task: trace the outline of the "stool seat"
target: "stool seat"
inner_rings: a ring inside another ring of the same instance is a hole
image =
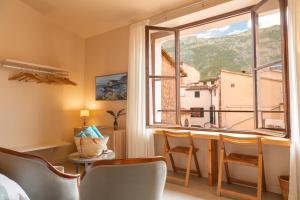
[[[233,163],[242,165],[251,166],[257,167],[258,165],[258,156],[248,155],[235,153],[231,153],[225,157],[224,162],[231,163]]]
[[[264,171],[263,156],[262,143],[260,137],[239,138],[230,136],[227,136],[220,134],[220,142],[221,146],[220,151],[219,172],[218,179],[218,187],[217,192],[218,196],[224,195],[226,196],[233,197],[238,199],[257,200],[261,200],[262,194],[262,190],[266,191],[266,185]],[[254,167],[257,169],[257,182],[255,183],[249,181],[243,180],[230,176],[229,168],[229,164],[242,165]],[[257,155],[251,155],[235,153],[230,153],[226,154],[225,142],[234,145],[239,145],[241,148],[241,145],[253,145],[257,146],[258,151]],[[249,194],[228,189],[222,188],[223,168],[223,164],[224,166],[227,182],[229,184],[235,184],[243,186],[251,187],[252,188],[256,188],[256,195]]]
[[[169,152],[174,153],[180,153],[189,154],[190,148],[191,147],[177,146],[175,147],[174,147],[169,150]],[[197,152],[200,150],[197,148],[193,148],[193,152]]]

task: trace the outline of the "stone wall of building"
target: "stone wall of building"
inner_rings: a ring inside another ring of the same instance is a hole
[[[161,93],[161,107],[162,109],[161,122],[165,124],[175,124],[176,122],[176,112],[170,112],[170,110],[176,110],[176,92],[175,79],[162,79],[161,82],[161,88],[162,86]],[[163,53],[162,56],[162,73],[160,74],[167,75],[175,75],[175,69],[174,62],[167,55]]]

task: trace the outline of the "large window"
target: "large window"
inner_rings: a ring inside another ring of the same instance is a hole
[[[251,132],[284,136],[289,134],[288,106],[286,30],[286,2],[282,0],[265,0],[255,6],[173,28],[146,26],[146,58],[147,84],[147,125],[195,127],[200,129],[236,132]]]

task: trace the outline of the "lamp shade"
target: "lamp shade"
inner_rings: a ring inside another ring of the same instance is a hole
[[[81,110],[80,113],[80,117],[89,117],[90,115],[90,114],[89,110]]]

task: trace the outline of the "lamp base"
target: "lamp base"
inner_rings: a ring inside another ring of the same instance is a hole
[[[87,118],[85,117],[83,117],[83,127],[87,127]]]

